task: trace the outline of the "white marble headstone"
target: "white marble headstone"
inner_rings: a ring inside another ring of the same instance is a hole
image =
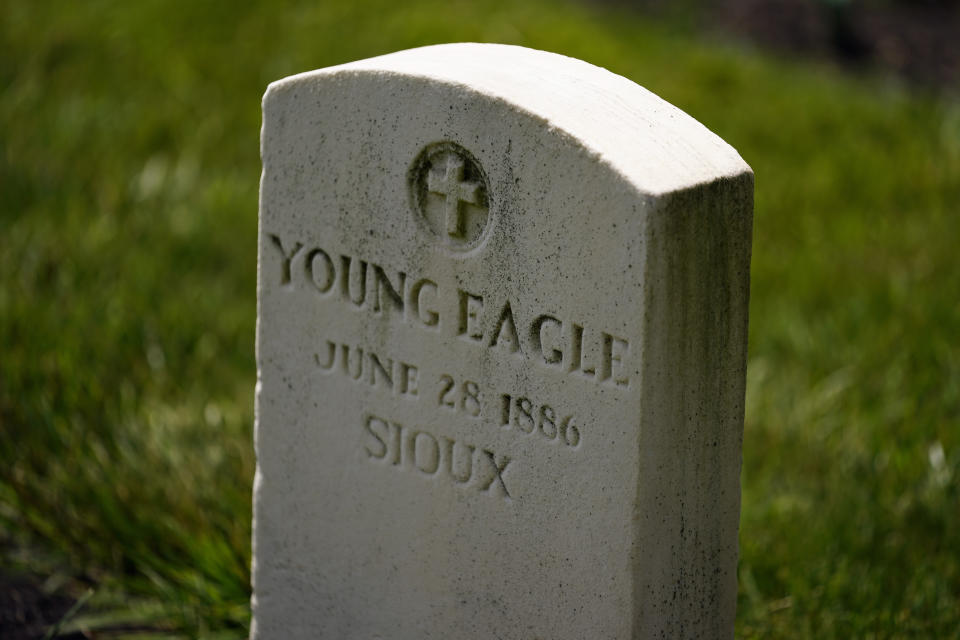
[[[259,250],[253,636],[260,639],[483,639],[704,638],[733,637],[753,176],[736,151],[689,116],[629,80],[575,59],[514,46],[456,44],[421,48],[294,76],[271,84],[264,98]]]

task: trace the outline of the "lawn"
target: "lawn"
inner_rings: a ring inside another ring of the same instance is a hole
[[[696,117],[738,149],[757,174],[737,632],[739,638],[960,637],[960,262],[960,101],[922,94],[883,78],[851,78],[828,68],[778,60],[733,44],[707,42],[619,11],[563,2],[464,1],[247,3],[143,0],[133,3],[6,0],[0,12],[0,568],[40,575],[47,589],[86,599],[63,628],[124,626],[128,635],[245,638],[248,624],[257,208],[260,98],[268,82],[293,73],[424,44],[454,41],[504,41],[576,56],[633,79]]]

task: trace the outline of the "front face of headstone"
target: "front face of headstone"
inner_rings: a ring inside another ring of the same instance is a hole
[[[655,370],[645,365],[650,317],[668,308],[652,308],[650,253],[670,251],[650,240],[667,200],[644,196],[576,140],[510,104],[457,85],[421,78],[344,72],[284,85],[265,99],[260,235],[255,596],[256,636],[263,638],[624,638],[640,636],[670,591],[690,586],[662,585],[684,563],[692,574],[708,571],[684,554],[684,504],[667,504],[684,469],[711,461],[681,459],[683,447],[642,418],[656,413],[647,375],[681,375],[682,358]],[[730,560],[723,560],[721,583],[693,597],[729,599]],[[738,472],[738,436],[721,444]],[[660,522],[673,523],[675,539],[664,540]],[[720,510],[736,509],[738,503],[720,500]]]

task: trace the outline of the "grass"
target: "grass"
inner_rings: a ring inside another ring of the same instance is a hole
[[[757,175],[737,636],[750,638],[960,637],[960,272],[955,254],[960,225],[960,105],[954,98],[918,95],[881,79],[853,80],[827,68],[790,63],[643,22],[628,14],[560,2],[440,1],[218,4],[190,0],[68,3],[0,1],[0,438],[0,551],[4,567],[63,577],[79,595],[92,584],[93,596],[62,628],[123,628],[128,635],[243,638],[248,624],[252,412],[259,100],[267,82],[292,73],[428,43],[471,40],[515,43],[580,57],[631,78],[697,117],[738,149]]]

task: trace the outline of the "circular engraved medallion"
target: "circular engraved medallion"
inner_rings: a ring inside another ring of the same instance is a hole
[[[478,246],[489,231],[489,208],[488,181],[478,161],[464,148],[454,142],[439,142],[428,146],[420,152],[410,169],[408,178],[412,208],[420,226],[444,246],[455,251],[467,251]]]

